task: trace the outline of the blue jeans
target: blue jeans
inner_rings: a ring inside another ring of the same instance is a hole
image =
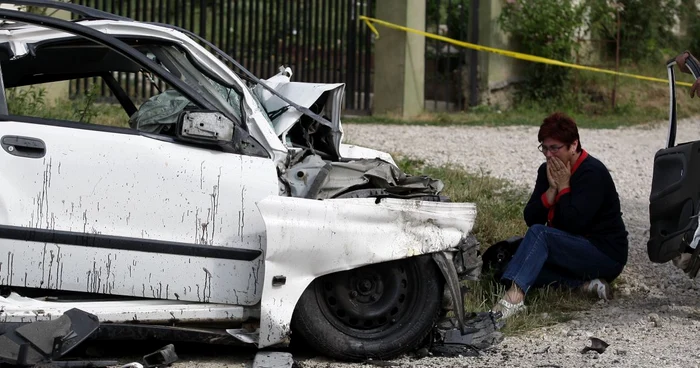
[[[533,225],[528,230],[517,250],[507,267],[501,279],[512,281],[522,290],[526,293],[532,286],[536,287],[549,285],[575,288],[580,286],[586,281],[598,278],[602,278],[610,281],[615,278],[621,273],[623,266],[598,250],[592,243],[583,237],[570,234],[564,231],[542,225]]]

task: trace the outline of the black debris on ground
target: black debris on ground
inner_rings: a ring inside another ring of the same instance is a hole
[[[591,342],[591,346],[584,347],[581,351],[581,354],[584,354],[589,351],[594,351],[600,354],[604,353],[607,348],[609,344],[602,340],[598,338],[592,337],[590,337]]]
[[[437,324],[434,330],[432,341],[429,348],[429,352],[435,356],[447,357],[464,356],[478,356],[480,352],[497,344],[503,341],[504,336],[500,331],[503,327],[503,322],[496,319],[496,316],[489,312],[481,312],[470,315],[465,322],[465,327],[464,334],[460,331],[459,324],[456,318],[447,318]]]

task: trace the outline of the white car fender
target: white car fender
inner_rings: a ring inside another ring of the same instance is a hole
[[[361,146],[350,144],[344,144],[344,143],[340,145],[340,152],[341,158],[346,159],[372,159],[379,158],[392,164],[397,167],[397,165],[393,158],[389,153]]]
[[[471,232],[476,216],[476,206],[471,203],[448,203],[390,199],[348,199],[314,200],[275,196],[266,198],[258,203],[266,227],[267,241],[265,260],[265,272],[261,304],[260,327],[258,343],[259,348],[288,343],[291,319],[296,305],[302,294],[315,278],[335,272],[356,268],[366,265],[448,250],[454,247]]]

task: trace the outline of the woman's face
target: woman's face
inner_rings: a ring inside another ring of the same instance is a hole
[[[578,146],[578,141],[574,141],[569,147],[561,141],[551,138],[545,138],[540,146],[540,149],[548,160],[550,157],[556,157],[560,159],[563,163],[570,162],[573,164],[572,159],[576,153],[576,149]]]

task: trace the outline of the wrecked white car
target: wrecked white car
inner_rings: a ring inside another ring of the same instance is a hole
[[[0,69],[4,88],[0,88],[0,347],[0,362],[38,361],[50,351],[32,339],[48,338],[62,340],[65,351],[73,338],[176,338],[217,343],[247,343],[261,348],[288,345],[292,336],[333,357],[350,360],[393,357],[420,346],[445,312],[443,296],[451,297],[455,315],[465,329],[460,279],[477,279],[482,265],[471,233],[477,210],[473,203],[453,203],[440,196],[443,184],[439,180],[402,173],[387,153],[342,144],[341,108],[344,84],[292,83],[288,68],[263,82],[244,70],[242,77],[225,65],[236,61],[200,37],[170,25],[137,22],[77,5],[39,0],[0,2],[65,9],[82,17],[73,22],[25,12],[0,9]],[[130,128],[9,114],[5,89],[89,77],[104,81],[129,117]],[[159,92],[143,103],[131,100],[129,92],[114,76],[116,72],[142,73],[151,77]],[[25,325],[57,320],[78,310],[90,314],[100,325],[81,335],[72,320],[47,326],[42,338],[20,329]]]

